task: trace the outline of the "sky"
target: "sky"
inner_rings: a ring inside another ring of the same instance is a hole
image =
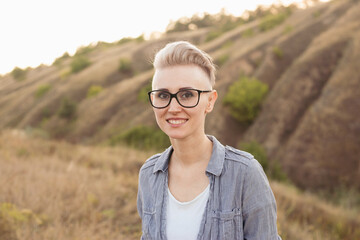
[[[255,0],[247,1],[225,0],[154,0],[150,1],[142,0],[129,0],[125,1],[117,0],[9,0],[0,2],[0,75],[11,71],[16,66],[22,68],[35,67],[41,64],[52,64],[53,60],[66,52],[73,54],[79,46],[86,46],[97,41],[114,42],[124,37],[136,37],[142,34],[148,35],[152,32],[164,32],[170,21],[175,21],[183,16],[190,17],[197,13],[204,13],[217,14],[223,7],[229,13],[239,17],[246,10],[254,10],[259,5],[269,5],[273,2],[287,4],[294,2],[301,2],[301,0]]]

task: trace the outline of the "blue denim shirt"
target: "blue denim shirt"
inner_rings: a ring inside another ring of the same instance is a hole
[[[223,146],[214,136],[208,136],[213,143],[212,155],[206,170],[206,174],[209,178],[210,184],[210,194],[202,220],[199,233],[197,239],[245,240],[282,240],[278,235],[276,221],[277,217],[276,212],[276,204],[275,199],[266,176],[260,164],[254,158],[251,154],[228,146]],[[168,163],[173,149],[170,147],[162,153],[153,156],[146,161],[140,170],[137,205],[139,214],[142,220],[142,235],[141,239],[166,240],[166,214],[168,194]]]

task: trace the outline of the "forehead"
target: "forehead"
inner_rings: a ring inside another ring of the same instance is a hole
[[[171,66],[162,68],[156,70],[153,79],[152,87],[155,91],[155,89],[165,89],[172,90],[176,91],[181,88],[188,87],[199,89],[211,89],[211,85],[208,77],[204,70],[198,66],[194,65],[177,65],[175,66]]]

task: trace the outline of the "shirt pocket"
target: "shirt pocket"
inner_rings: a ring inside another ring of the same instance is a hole
[[[145,211],[143,212],[142,221],[142,235],[141,239],[144,240],[150,240],[155,239],[155,233],[156,229],[155,228],[155,211]]]
[[[213,213],[213,222],[211,230],[212,234],[211,233],[212,239],[231,240],[243,239],[243,229],[241,209],[239,208],[235,208],[231,210],[227,210],[215,211]]]

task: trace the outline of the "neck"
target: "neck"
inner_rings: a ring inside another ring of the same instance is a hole
[[[206,135],[202,134],[195,138],[193,137],[190,139],[171,139],[171,141],[174,151],[172,156],[172,160],[185,167],[190,167],[190,166],[198,163],[202,163],[206,162],[206,166],[210,159],[212,151],[212,143]]]

